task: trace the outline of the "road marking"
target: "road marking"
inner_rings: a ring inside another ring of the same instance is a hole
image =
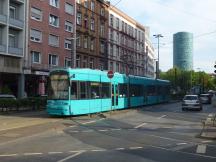
[[[81,131],[85,133],[93,132],[93,130],[87,130],[85,131]]]
[[[80,131],[70,131],[68,132],[74,133],[78,133]]]
[[[97,130],[103,132],[108,131],[109,130],[105,129],[103,130]]]
[[[202,141],[202,143],[209,143],[214,142],[210,140],[206,140],[208,141]]]
[[[138,149],[142,149],[144,147],[129,147],[129,149],[133,150]]]
[[[74,126],[69,126],[69,128],[73,128],[78,126],[76,125],[72,125]]]
[[[104,149],[99,149],[97,150],[90,150],[93,152],[97,152],[108,151]]]
[[[23,155],[27,156],[36,155],[42,155],[44,153],[24,153]]]
[[[60,154],[64,152],[62,152],[48,152],[48,154]]]
[[[4,155],[0,155],[0,157],[6,157],[17,156],[19,154],[2,154]]]
[[[75,150],[77,151],[71,150],[73,151],[67,151],[71,153],[72,153],[85,152],[87,151],[85,150]]]
[[[125,150],[125,148],[116,148],[113,150],[119,150],[117,151],[121,150]]]
[[[113,129],[115,128],[109,130],[116,131],[120,131],[122,129]]]
[[[85,124],[95,123],[96,121],[94,119],[93,121],[85,122],[80,124],[87,125]]]
[[[205,144],[201,144],[197,146],[196,153],[203,154],[207,153],[206,152],[206,145]]]
[[[134,128],[136,129],[141,127],[147,124],[148,123],[143,123],[139,125],[135,127]]]
[[[179,146],[180,145],[186,145],[188,143],[179,143],[175,144]]]
[[[161,119],[167,116],[168,115],[163,115],[159,117],[156,119]]]
[[[69,156],[61,160],[57,161],[58,162],[63,162],[75,157],[83,153],[84,152],[77,152],[77,153]]]

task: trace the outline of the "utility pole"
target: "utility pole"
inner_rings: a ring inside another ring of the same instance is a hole
[[[157,38],[158,42],[158,59],[156,63],[156,79],[160,78],[159,77],[159,52],[160,42],[160,38],[164,37],[163,36],[162,34],[154,34],[156,35],[152,35],[156,38]]]

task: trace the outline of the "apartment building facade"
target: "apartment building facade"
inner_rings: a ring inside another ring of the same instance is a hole
[[[145,31],[145,48],[146,46],[145,50],[147,58],[146,71],[146,76],[149,77],[154,78],[156,77],[155,68],[156,70],[156,65],[155,52],[154,48],[150,39],[150,29],[149,27],[145,27],[146,31],[145,29],[146,33]]]
[[[77,27],[76,34],[76,68],[88,68],[106,70],[108,69],[107,60],[107,56],[108,56],[107,52],[108,28],[108,12],[109,2],[102,0],[77,0],[77,24],[76,29]]]
[[[26,37],[27,47],[26,55],[25,60],[25,86],[27,94],[31,96],[36,94],[43,95],[47,93],[47,80],[49,72],[52,68],[61,67],[70,67],[73,60],[72,59],[73,52],[71,51],[73,48],[74,29],[75,21],[75,0],[55,0],[37,1],[29,0],[27,6],[27,21],[28,19],[27,28],[28,33]]]
[[[25,44],[25,25],[26,27],[25,14],[26,0],[1,0],[0,3],[0,93],[12,93],[19,97],[24,90],[23,67],[23,63]]]
[[[147,59],[145,51],[145,27],[140,24],[136,21],[112,5],[109,9],[109,39],[108,44],[109,48],[108,53],[109,70],[112,70],[116,72],[125,73],[134,75],[145,76],[146,74],[146,63]]]

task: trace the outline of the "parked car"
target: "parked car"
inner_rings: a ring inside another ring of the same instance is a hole
[[[198,95],[185,95],[182,102],[182,109],[183,111],[187,109],[201,110],[200,111],[202,110],[202,101],[201,103],[200,99]]]
[[[200,97],[202,103],[207,104],[211,104],[211,100],[212,96],[209,94],[201,94]]]
[[[14,95],[8,94],[0,94],[0,99],[12,99],[16,100],[16,97]]]

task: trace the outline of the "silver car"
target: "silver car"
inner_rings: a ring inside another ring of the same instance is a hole
[[[183,111],[187,109],[202,110],[202,104],[198,96],[199,95],[185,95],[182,102],[182,109]]]

